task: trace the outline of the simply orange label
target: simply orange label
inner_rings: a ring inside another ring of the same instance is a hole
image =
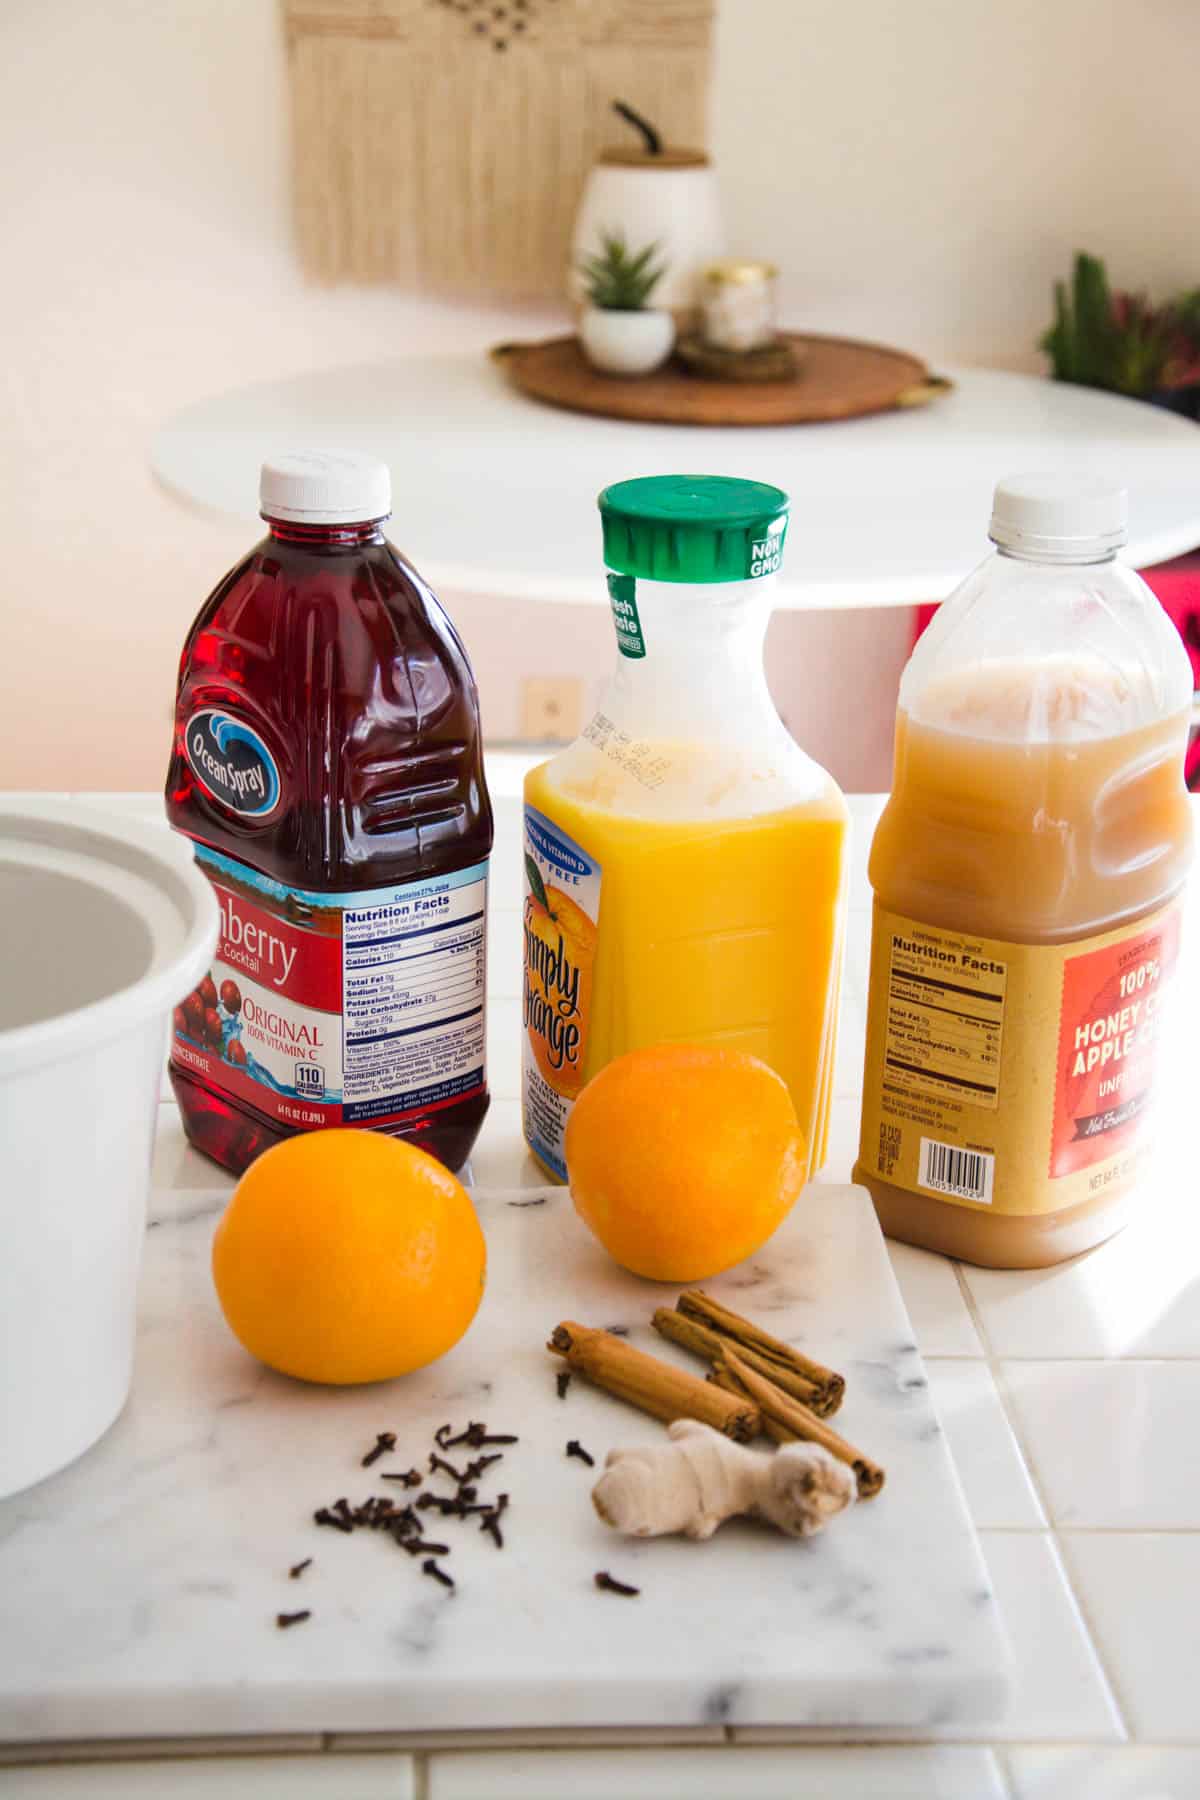
[[[566,1176],[563,1142],[571,1107],[582,1086],[600,903],[601,866],[541,812],[527,805],[525,811],[523,934],[523,1049],[522,1104],[525,1137],[534,1153],[563,1180]]]

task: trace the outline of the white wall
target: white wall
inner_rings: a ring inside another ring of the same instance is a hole
[[[541,321],[377,291],[308,289],[289,255],[285,67],[273,0],[41,0],[0,8],[0,330],[5,348],[0,466],[0,786],[156,786],[162,774],[176,655],[188,622],[213,581],[246,546],[242,526],[185,512],[152,484],[144,453],[155,424],[183,403],[257,377],[450,345],[474,348]],[[1080,244],[1110,255],[1115,276],[1160,290],[1200,277],[1200,134],[1194,97],[1200,14],[1182,0],[723,0],[718,33],[713,137],[740,248],[772,254],[782,265],[788,322],[891,339],[930,356],[1036,367],[1030,347],[1046,316],[1049,283]],[[852,786],[885,779],[889,708],[908,625],[897,616],[779,620],[771,638],[776,691],[793,728]],[[517,726],[517,674],[506,646],[530,637],[483,597],[448,597],[475,657],[491,734],[510,736]],[[605,618],[538,610],[539,674],[588,672],[608,654]],[[857,692],[875,683],[880,715],[867,738],[843,738],[830,676],[852,665]]]
[[[821,329],[882,336],[932,357],[1040,369],[1033,345],[1048,320],[1051,286],[1080,247],[1108,257],[1114,282],[1158,293],[1200,284],[1200,10],[1194,0],[726,0],[720,15],[715,145],[749,247],[779,243],[790,315]]]

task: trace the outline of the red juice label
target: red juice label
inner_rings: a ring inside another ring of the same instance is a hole
[[[1153,927],[1067,960],[1063,972],[1051,1172],[1055,1178],[1090,1166],[1132,1135],[1151,1097],[1161,1016],[1179,953],[1180,911],[1175,905],[1158,917]]]
[[[212,883],[220,906],[221,932],[211,976],[215,997],[197,992],[184,1003],[171,1047],[174,1061],[279,1122],[295,1128],[392,1124],[478,1094],[485,1086],[486,862],[406,884],[352,894],[329,894],[292,888],[199,844],[196,857]]]

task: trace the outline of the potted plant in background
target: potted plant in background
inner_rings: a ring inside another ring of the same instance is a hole
[[[588,302],[579,322],[579,336],[586,358],[595,367],[611,375],[636,376],[653,372],[667,359],[674,344],[675,326],[671,312],[646,304],[664,272],[664,264],[654,262],[659,246],[652,243],[634,254],[620,233],[603,234],[599,253],[583,257],[579,265]]]
[[[678,333],[696,328],[701,300],[702,270],[725,254],[725,236],[715,172],[704,152],[666,143],[656,127],[623,100],[613,100],[613,112],[636,132],[639,140],[604,149],[587,178],[575,223],[567,287],[573,311],[584,303],[581,261],[600,250],[605,233],[621,232],[628,242],[657,242],[664,271],[655,302],[674,313]]]
[[[1083,252],[1076,257],[1071,284],[1055,284],[1055,322],[1038,343],[1050,358],[1054,379],[1101,388],[1149,401],[1200,420],[1200,289],[1193,290],[1155,308],[1144,294],[1111,290],[1104,262]]]

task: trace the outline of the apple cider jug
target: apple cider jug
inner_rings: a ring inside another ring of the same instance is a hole
[[[1192,688],[1189,660],[1175,631],[1142,579],[1115,559],[1125,535],[1125,492],[1089,477],[1038,475],[1005,480],[996,490],[990,534],[996,550],[939,610],[903,672],[897,717],[893,792],[875,833],[869,864],[874,910],[861,1140],[855,1179],[868,1187],[887,1234],[969,1261],[999,1267],[1042,1267],[1085,1250],[1116,1231],[1128,1215],[1147,1148],[1155,1064],[1179,950],[1180,898],[1193,850],[1183,772]]]

